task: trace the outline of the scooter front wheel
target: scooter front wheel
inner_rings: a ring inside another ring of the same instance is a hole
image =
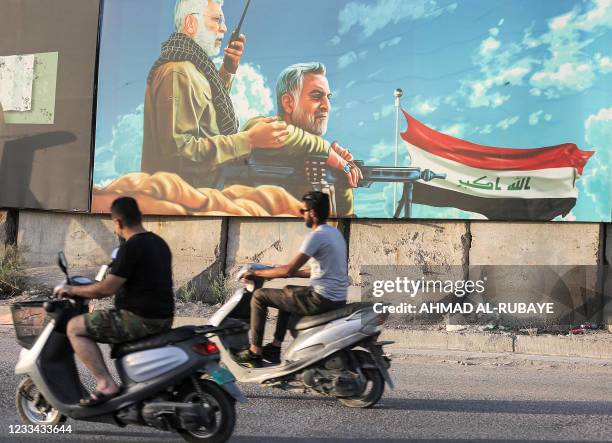
[[[385,381],[378,369],[370,368],[362,368],[362,371],[366,379],[366,385],[360,395],[349,397],[338,397],[338,401],[345,406],[353,408],[368,408],[374,406],[380,399],[384,393]]]
[[[58,410],[53,408],[46,400],[38,390],[30,378],[26,377],[18,385],[15,398],[17,411],[22,422],[27,425],[34,425],[55,426],[67,420],[66,417],[61,414]]]
[[[209,380],[199,380],[201,394],[197,392],[191,380],[189,380],[180,387],[176,396],[177,401],[187,403],[204,403],[211,407],[213,411],[212,417],[213,419],[209,426],[203,427],[197,430],[176,430],[189,443],[221,443],[225,442],[229,439],[233,432],[236,420],[235,403],[233,399],[221,388],[215,383]]]

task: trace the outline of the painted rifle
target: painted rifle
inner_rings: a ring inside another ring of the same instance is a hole
[[[334,185],[338,179],[338,172],[330,169],[326,164],[327,157],[321,156],[309,156],[299,168],[294,165],[285,163],[270,164],[268,159],[264,162],[257,159],[257,151],[242,163],[237,163],[224,166],[217,188],[222,189],[232,184],[240,184],[249,186],[274,185],[282,187],[299,199],[307,190],[317,190],[328,193],[332,198],[332,213],[335,213],[335,190]],[[363,177],[358,184],[358,188],[368,188],[374,183],[403,183],[403,192],[393,218],[400,218],[402,210],[404,214],[402,218],[411,218],[411,213],[413,186],[415,182],[446,178],[446,174],[437,174],[429,170],[415,167],[366,166],[363,161],[355,160],[354,164],[362,171]]]

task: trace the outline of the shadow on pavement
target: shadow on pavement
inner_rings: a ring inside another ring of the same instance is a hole
[[[377,409],[390,410],[463,412],[484,413],[525,414],[556,415],[593,415],[612,416],[612,402],[594,401],[527,401],[487,400],[441,400],[419,399],[383,399]]]
[[[315,438],[263,437],[259,436],[255,437],[242,437],[238,436],[229,440],[229,443],[254,443],[258,442],[283,443],[350,443],[373,443],[377,442],[392,443],[404,443],[408,442],[415,443],[442,443],[465,442],[509,443],[567,443],[569,440],[510,440],[488,439],[489,438],[476,439],[472,438],[468,439],[455,438],[449,439],[412,439],[382,438],[361,439],[349,438]],[[593,443],[593,440],[572,440],[572,442],[578,443],[587,442]]]
[[[445,400],[384,398],[371,410],[380,410],[429,411],[487,413],[522,414],[559,415],[587,415],[612,416],[612,402],[596,401],[533,401],[481,400]],[[290,396],[249,394],[248,398],[258,399],[283,400],[317,401],[323,404],[333,404],[336,400],[332,398],[320,396]]]

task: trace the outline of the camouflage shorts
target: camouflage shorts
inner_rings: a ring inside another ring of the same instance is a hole
[[[170,329],[172,325],[172,319],[151,319],[138,316],[127,310],[121,310],[111,309],[109,310],[97,310],[84,315],[87,332],[90,338],[97,342],[114,344],[136,340],[151,335],[157,334]]]

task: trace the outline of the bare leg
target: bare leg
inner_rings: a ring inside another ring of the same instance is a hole
[[[84,317],[80,315],[73,318],[68,322],[67,331],[67,335],[76,354],[84,365],[89,369],[95,378],[96,382],[96,390],[105,394],[115,394],[119,389],[109,372],[106,366],[100,349],[96,343],[88,337]]]

